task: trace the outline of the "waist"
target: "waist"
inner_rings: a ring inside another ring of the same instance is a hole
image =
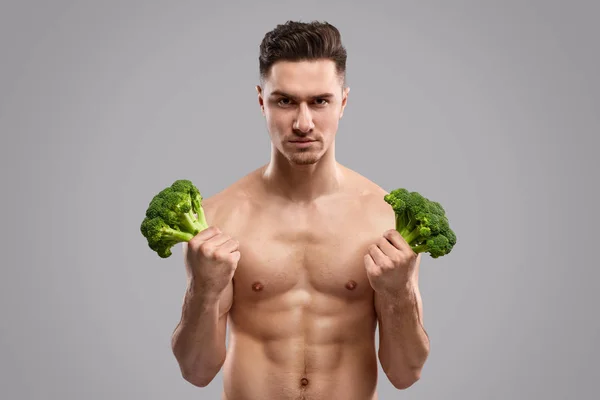
[[[352,341],[314,342],[300,334],[284,338],[265,340],[234,329],[231,333],[227,356],[224,367],[224,383],[226,392],[234,399],[296,399],[300,398],[327,399],[370,400],[374,393],[377,377],[377,362],[374,338],[365,337]]]
[[[241,358],[255,360],[260,359],[267,363],[271,364],[273,368],[287,368],[296,371],[300,368],[304,370],[316,369],[315,370],[325,369],[333,371],[346,362],[355,363],[362,359],[368,359],[375,355],[374,333],[369,335],[328,335],[332,340],[316,335],[297,334],[289,336],[266,339],[232,328],[229,346],[234,357],[240,356]]]

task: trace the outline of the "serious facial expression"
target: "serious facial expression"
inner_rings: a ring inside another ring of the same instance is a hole
[[[274,64],[262,88],[258,86],[259,100],[272,142],[276,149],[291,162],[300,165],[313,164],[320,160],[333,143],[347,100],[348,89],[343,90],[343,84],[332,60],[319,60],[317,61],[301,61],[297,62],[281,61]]]

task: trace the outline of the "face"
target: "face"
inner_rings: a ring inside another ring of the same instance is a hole
[[[282,61],[275,63],[262,87],[257,87],[259,103],[266,120],[269,133],[272,142],[277,151],[294,164],[300,165],[315,164],[325,155],[332,145],[346,104],[349,88],[344,89],[333,61],[327,60],[294,62]]]

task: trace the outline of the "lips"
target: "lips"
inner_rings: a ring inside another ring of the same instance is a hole
[[[290,142],[295,143],[302,143],[313,142],[316,140],[310,139],[299,139],[295,140],[290,140]]]

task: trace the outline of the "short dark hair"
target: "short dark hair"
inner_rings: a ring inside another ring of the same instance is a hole
[[[284,24],[279,24],[271,31],[266,33],[260,45],[259,66],[261,80],[267,79],[272,66],[278,61],[309,61],[321,59],[328,59],[335,62],[336,70],[340,77],[343,84],[345,82],[347,53],[342,43],[340,31],[328,22],[313,21],[309,22],[288,21]]]

